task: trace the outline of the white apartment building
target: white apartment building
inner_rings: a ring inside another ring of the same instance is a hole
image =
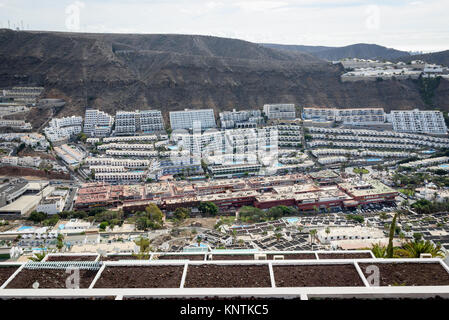
[[[109,143],[107,144],[103,144],[98,146],[97,149],[99,150],[118,149],[123,149],[142,150],[154,150],[154,148],[153,144],[139,144],[119,143]]]
[[[43,160],[39,157],[32,157],[28,156],[24,157],[6,156],[1,158],[1,163],[7,165],[15,166],[32,167],[39,167]]]
[[[67,164],[71,166],[75,166],[81,163],[85,156],[82,152],[65,144],[58,147],[55,147],[54,150],[59,157]]]
[[[348,161],[348,160],[349,159],[344,156],[331,156],[329,157],[322,157],[317,160],[320,164],[324,165],[329,164],[340,163]]]
[[[292,120],[296,118],[296,114],[295,105],[293,104],[265,104],[263,107],[263,111],[269,120]]]
[[[114,118],[108,114],[102,111],[94,109],[87,109],[85,114],[84,127],[84,133],[90,136],[95,137],[104,137],[109,135],[114,122]]]
[[[284,148],[299,148],[302,144],[302,134],[301,125],[297,123],[283,123],[276,126],[278,133],[278,143],[279,147]]]
[[[153,162],[149,160],[133,159],[120,159],[116,158],[98,157],[89,157],[87,158],[86,159],[86,164],[90,166],[109,166],[113,167],[117,166],[119,167],[121,166],[127,168],[135,168],[133,169],[141,168],[145,168],[149,166]]]
[[[225,129],[240,128],[255,128],[259,124],[261,124],[265,121],[260,110],[246,110],[236,111],[234,108],[233,111],[226,111],[219,113],[221,128]]]
[[[304,108],[303,113],[303,120],[333,121],[342,122],[343,124],[354,125],[370,125],[383,124],[386,120],[386,116],[383,108],[351,108],[347,109],[325,108]]]
[[[115,130],[116,134],[121,135],[132,134],[138,132],[158,132],[164,130],[164,124],[162,115],[161,111],[157,110],[145,110],[143,111],[137,110],[133,112],[127,111],[119,111],[116,113],[115,124]]]
[[[156,151],[136,150],[106,150],[106,155],[113,156],[125,156],[144,157],[158,157],[160,152]]]
[[[215,118],[213,109],[209,109],[193,110],[186,109],[183,111],[173,111],[169,113],[170,121],[171,126],[172,130],[183,129],[194,129],[194,123],[200,124],[202,130],[210,128],[215,128],[216,126]]]
[[[54,118],[49,122],[49,126],[56,127],[64,127],[81,126],[83,121],[82,117],[78,116],[70,116],[72,117]]]
[[[443,72],[443,67],[441,65],[431,64],[426,64],[423,70],[424,73],[439,73],[439,74]]]
[[[171,138],[178,146],[179,150],[187,150],[193,155],[208,157],[242,154],[256,156],[257,153],[264,152],[268,148],[277,151],[278,145],[278,132],[276,127],[266,127],[258,129],[254,128],[246,129],[237,129],[221,131],[209,131],[202,133],[174,133]]]
[[[339,143],[342,141],[334,142],[336,140],[352,141],[361,145],[367,142],[376,142],[400,144],[404,144],[415,147],[448,148],[449,146],[449,138],[437,137],[421,134],[415,134],[390,131],[363,130],[359,129],[341,129],[333,128],[311,127],[308,129],[312,137],[315,141],[309,141],[309,143],[320,145]],[[321,139],[327,141],[316,141],[315,139]]]
[[[44,127],[44,132],[48,140],[52,142],[52,143],[63,142],[68,140],[72,137],[78,135],[82,130],[82,129],[81,125],[68,126],[64,127],[55,126],[50,124],[51,125],[45,128]]]
[[[20,136],[20,142],[24,143],[25,145],[29,146],[38,151],[46,151],[47,149],[50,145],[49,143],[42,134],[36,133],[31,133],[24,135]]]
[[[144,141],[154,141],[158,140],[158,136],[156,135],[144,135],[140,136],[123,136],[111,137],[107,137],[103,138],[103,142],[105,143],[116,142],[125,142]],[[165,139],[165,135],[163,135],[164,137]]]
[[[449,161],[449,157],[443,156],[445,157],[430,158],[416,161],[410,162],[403,164],[401,164],[401,166],[410,168],[421,167],[426,167],[438,164],[444,163],[448,163]]]
[[[66,203],[67,197],[69,193],[68,190],[56,189],[51,194],[47,196],[43,199],[41,201],[36,208],[36,212],[42,212],[46,213],[50,215],[57,214],[63,211]]]
[[[31,130],[32,128],[31,124],[22,120],[5,120],[1,119],[0,122],[0,127],[8,127],[16,129],[25,130]]]
[[[414,153],[398,151],[387,151],[365,150],[361,151],[357,149],[329,149],[321,148],[310,151],[315,157],[319,157],[324,155],[328,155],[335,156],[339,155],[355,157],[354,160],[356,160],[361,157],[374,156],[383,158],[387,158],[391,157],[396,158],[405,158],[417,155]]]
[[[99,143],[100,141],[100,139],[98,138],[87,138],[86,141],[86,143],[93,144]]]
[[[443,115],[440,111],[413,109],[415,110],[397,110],[391,111],[389,118],[393,125],[393,129],[398,132],[414,132],[418,133],[439,134],[447,134],[447,129]]]
[[[95,173],[94,177],[96,181],[107,182],[133,182],[140,181],[146,177],[146,172],[142,170],[143,171],[137,171],[115,172],[107,172]]]

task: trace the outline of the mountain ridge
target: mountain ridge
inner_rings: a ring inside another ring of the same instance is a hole
[[[266,103],[286,102],[310,106],[361,107],[375,106],[390,109],[427,108],[419,94],[419,86],[411,80],[395,81],[342,83],[340,77],[344,71],[341,65],[335,65],[306,53],[296,52],[267,48],[262,45],[240,40],[205,36],[173,35],[98,34],[35,32],[0,30],[0,42],[4,44],[0,49],[0,87],[19,85],[40,85],[45,87],[44,97],[65,99],[67,104],[58,115],[82,114],[87,106],[113,113],[117,110],[132,110],[150,107],[165,112],[187,108],[212,108],[218,111],[245,108],[259,108]],[[441,81],[434,98],[442,108],[449,110],[449,95],[447,81]]]
[[[282,49],[288,51],[294,51],[308,53],[315,56],[315,57],[331,61],[346,58],[374,59],[387,60],[410,56],[410,53],[382,46],[375,44],[359,43],[346,46],[338,47],[317,46],[295,45],[262,44],[265,46],[272,48]]]

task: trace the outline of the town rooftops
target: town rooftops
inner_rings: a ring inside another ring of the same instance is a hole
[[[340,176],[334,172],[330,170],[324,170],[322,171],[309,173],[309,176],[313,179],[321,179],[336,178]]]
[[[341,183],[338,186],[347,192],[351,195],[355,197],[360,197],[377,195],[392,194],[398,193],[397,191],[380,182],[376,180],[369,180],[365,181]]]

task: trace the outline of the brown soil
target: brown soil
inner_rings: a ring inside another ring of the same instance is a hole
[[[405,285],[410,286],[426,286],[445,285],[449,285],[449,273],[438,263],[380,263],[376,264],[364,263],[360,263],[360,268],[367,278],[374,273],[367,273],[366,268],[371,265],[375,265],[379,268],[380,282],[380,286],[401,286]]]
[[[35,169],[22,167],[10,166],[4,166],[0,168],[0,176],[18,176],[25,177],[25,176],[45,178],[46,179],[67,180],[71,180],[70,174],[63,173],[52,171],[46,172],[42,170]]]
[[[188,268],[185,283],[185,288],[232,288],[255,287],[271,287],[271,283],[270,279],[269,270],[267,265],[200,265],[196,266],[190,265]]]
[[[364,286],[363,282],[357,272],[353,265],[297,265],[293,266],[273,266],[274,277],[277,287],[337,287],[360,286]]]
[[[184,266],[136,266],[134,267],[128,266],[126,267],[106,267],[95,285],[95,288],[179,288],[180,286]]]
[[[97,256],[49,256],[46,261],[95,261],[95,260]]]
[[[116,255],[114,256],[100,257],[100,260],[103,261],[111,261],[128,260],[137,260],[139,259],[135,256],[129,255]]]
[[[320,259],[355,259],[372,258],[371,254],[367,252],[365,253],[351,253],[347,252],[349,253],[318,253],[319,260]]]
[[[204,255],[162,255],[157,258],[157,259],[162,260],[200,260],[204,260]]]
[[[11,275],[16,271],[18,267],[12,266],[7,266],[5,267],[0,267],[0,286],[7,280],[8,280]]]
[[[316,260],[316,257],[314,253],[303,253],[299,254],[278,254],[284,256],[284,260],[308,260],[306,259],[313,260],[311,259]],[[273,258],[275,254],[268,254],[267,257],[268,260],[273,260]]]
[[[39,288],[66,288],[66,279],[72,274],[68,273],[67,274],[65,269],[42,269],[36,270],[26,269],[22,269],[14,278],[8,285],[7,288],[28,289],[33,288],[32,286],[35,281],[39,282]],[[98,271],[84,270],[80,270],[80,288],[88,288]]]
[[[243,255],[212,255],[212,260],[254,260],[254,255],[247,255],[241,254]]]
[[[53,156],[50,154],[43,152],[33,150],[31,147],[27,146],[21,151],[17,154],[20,157],[28,156],[35,157],[39,157],[42,159],[55,160],[54,156]]]

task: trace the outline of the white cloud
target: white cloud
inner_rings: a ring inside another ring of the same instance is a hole
[[[255,11],[266,11],[275,9],[280,8],[289,4],[289,3],[285,2],[273,1],[243,1],[241,2],[236,2],[234,5],[239,8],[244,10]]]
[[[183,33],[213,35],[237,38],[257,42],[273,42],[289,44],[299,44],[341,46],[359,42],[376,43],[390,47],[411,50],[436,50],[449,49],[449,21],[444,13],[449,11],[449,0],[385,0],[381,2],[372,0],[199,0],[131,0],[127,1],[111,0],[88,0],[80,15],[80,31],[88,32]],[[13,23],[23,20],[25,25],[30,24],[33,29],[67,31],[65,25],[66,16],[65,11],[66,6],[75,0],[62,3],[48,0],[35,1],[29,0],[0,0],[3,5],[0,15],[0,24],[6,26],[9,19]],[[371,19],[365,8],[377,4],[379,16],[371,15]]]

